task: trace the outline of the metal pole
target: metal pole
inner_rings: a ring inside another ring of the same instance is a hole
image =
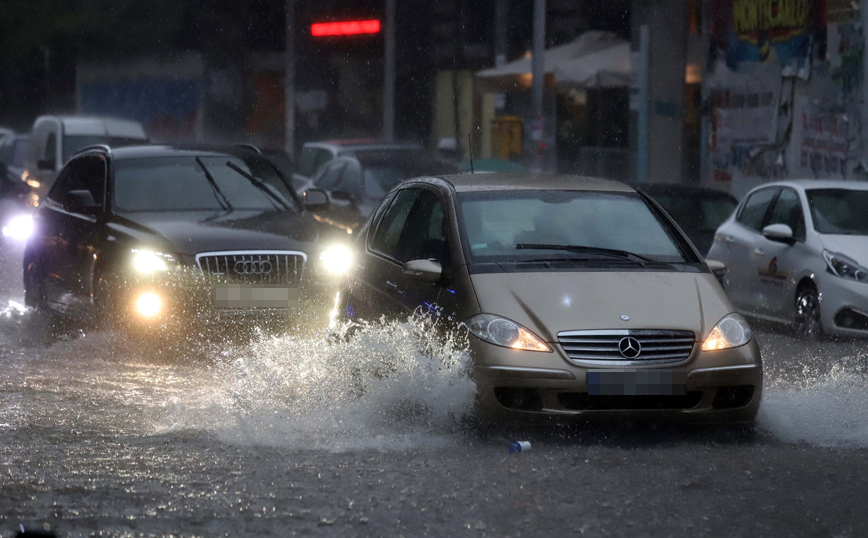
[[[639,56],[640,60],[638,67],[639,106],[637,131],[638,136],[637,153],[638,162],[637,171],[637,182],[642,185],[649,182],[648,168],[648,140],[649,118],[649,85],[650,43],[650,31],[647,24],[640,25]]]
[[[507,51],[507,14],[508,0],[495,0],[495,66],[498,67],[506,63]]]
[[[532,128],[532,132],[538,132],[541,138],[544,131],[544,117],[543,102],[544,80],[545,32],[545,22],[546,0],[534,0],[533,34],[532,69],[532,98],[533,122],[540,122],[536,129]],[[542,170],[542,156],[537,147],[533,147],[532,170],[538,172]],[[539,146],[543,139],[534,140],[535,146]]]
[[[295,0],[286,0],[285,9],[285,63],[286,67],[285,78],[285,150],[290,157],[294,157],[295,143],[295,49],[295,12],[296,8]]]
[[[385,65],[384,82],[384,101],[383,106],[384,138],[388,141],[394,141],[394,129],[395,105],[394,101],[395,81],[395,9],[396,5],[395,0],[385,0],[386,6],[385,29],[385,42],[384,61]]]

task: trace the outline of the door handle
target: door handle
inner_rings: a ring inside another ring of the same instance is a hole
[[[763,250],[759,248],[755,248],[754,251],[754,253],[761,256],[764,255],[764,251]]]
[[[389,281],[386,281],[385,285],[388,290],[393,292],[397,292],[397,284]]]

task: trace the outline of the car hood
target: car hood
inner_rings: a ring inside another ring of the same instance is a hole
[[[237,250],[310,250],[311,244],[319,238],[319,226],[309,215],[278,211],[234,211],[227,213],[187,212],[149,212],[125,214],[116,218],[114,224],[129,227],[152,237],[155,248],[169,249],[173,252],[191,255],[202,252]]]
[[[724,316],[734,310],[713,276],[709,273],[592,271],[588,272],[543,272],[474,274],[471,278],[482,312],[505,316],[526,326],[548,342],[555,342],[560,331],[611,329],[664,329],[693,331],[699,339],[704,339],[716,323]],[[620,316],[629,316],[629,320],[624,322]]]
[[[868,267],[868,236],[854,235],[839,235],[821,234],[820,241],[824,248],[831,252],[841,254],[850,258],[863,267]]]

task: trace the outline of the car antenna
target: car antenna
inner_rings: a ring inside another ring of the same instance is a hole
[[[471,174],[475,173],[474,172],[473,160],[472,145],[472,141],[471,134],[473,134],[469,132],[468,135],[468,144],[469,150],[470,164]]]

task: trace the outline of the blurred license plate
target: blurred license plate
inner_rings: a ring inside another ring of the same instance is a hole
[[[657,395],[665,396],[686,394],[686,372],[680,371],[650,370],[589,370],[587,374],[588,394],[594,396],[624,396]]]
[[[215,286],[214,306],[218,308],[290,308],[298,306],[299,298],[298,288],[276,285],[233,284]]]

